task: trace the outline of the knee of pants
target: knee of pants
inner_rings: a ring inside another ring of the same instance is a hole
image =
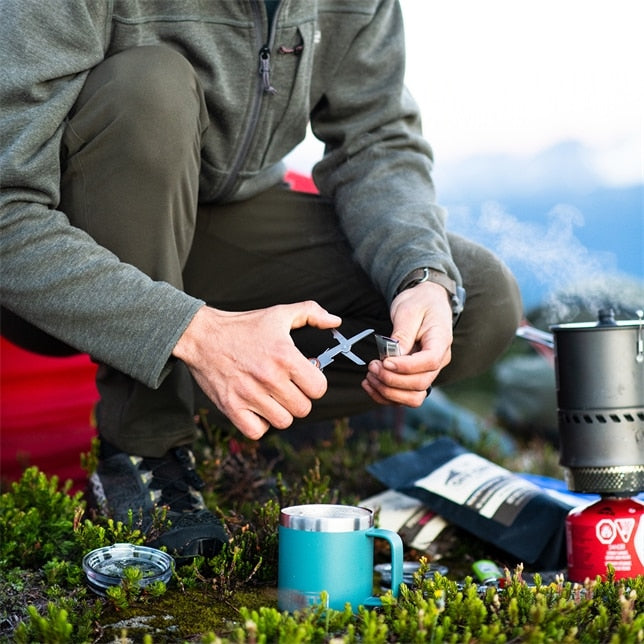
[[[191,156],[195,154],[195,142],[199,144],[208,121],[203,93],[194,68],[180,53],[166,46],[143,46],[122,51],[105,59],[91,71],[70,115],[70,125],[74,135],[65,139],[70,155],[75,152],[75,140],[84,143],[100,136],[101,145],[123,150],[122,161],[148,168],[158,166],[171,173],[184,154]]]
[[[476,316],[479,320],[470,320],[480,337],[482,342],[496,348],[500,352],[506,348],[513,339],[523,316],[522,301],[518,285],[515,278],[508,268],[501,261],[497,261],[487,269],[487,280],[483,289],[478,290],[477,294],[479,302],[476,308]]]
[[[445,384],[479,374],[491,367],[511,344],[523,314],[521,296],[516,280],[504,263],[488,250],[471,242],[461,240],[452,244],[467,293],[464,311],[454,331],[451,363],[441,373],[436,384]]]

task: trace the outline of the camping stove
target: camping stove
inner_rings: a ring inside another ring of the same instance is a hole
[[[568,579],[578,582],[606,575],[609,565],[613,568],[615,578],[628,578],[644,574],[644,503],[633,497],[644,488],[644,343],[642,314],[635,322],[616,322],[611,310],[601,310],[597,323],[553,326],[555,345],[557,383],[558,425],[560,437],[560,462],[566,469],[568,487],[575,491],[600,494],[600,500],[590,505],[571,510],[566,520]]]
[[[600,501],[571,510],[566,520],[566,535],[569,579],[578,582],[606,575],[609,563],[613,568],[616,579],[644,575],[644,503],[635,498],[644,488],[644,312],[637,311],[638,320],[615,321],[612,309],[600,310],[597,322],[563,324],[552,326],[552,335],[530,328],[518,330],[519,335],[554,352],[560,446],[560,463],[565,469],[568,488],[573,491],[600,495]]]

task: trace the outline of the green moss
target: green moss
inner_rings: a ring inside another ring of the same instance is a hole
[[[400,443],[391,432],[355,436],[347,423],[337,423],[331,439],[320,448],[304,447],[296,451],[291,445],[274,441],[266,449],[210,428],[214,443],[203,448],[207,504],[222,515],[232,533],[232,542],[210,561],[199,557],[188,566],[180,566],[165,589],[156,588],[154,593],[119,589],[106,598],[97,597],[86,588],[79,562],[86,551],[118,540],[139,542],[142,538],[131,521],[124,525],[85,515],[83,498],[68,495],[68,487],[32,468],[0,500],[0,641],[35,642],[112,642],[127,638],[145,642],[400,642],[437,642],[572,641],[600,643],[644,641],[644,579],[593,581],[583,586],[565,583],[561,577],[546,581],[517,567],[504,590],[482,590],[467,577],[473,558],[498,558],[499,553],[461,531],[451,528],[440,544],[441,562],[449,564],[449,577],[424,578],[422,569],[409,588],[404,586],[398,599],[386,595],[379,610],[329,611],[313,608],[291,616],[276,609],[277,551],[277,519],[280,506],[306,502],[352,502],[381,489],[364,472],[364,463],[414,445]],[[408,551],[406,557],[418,559],[420,553]]]
[[[245,605],[255,609],[275,602],[275,590],[268,588],[257,588],[240,591],[232,598],[222,597],[210,587],[203,587],[181,591],[177,586],[169,588],[165,595],[145,603],[136,603],[122,610],[116,610],[112,607],[106,608],[101,617],[103,633],[102,641],[114,641],[109,638],[120,636],[122,629],[126,628],[129,637],[139,642],[144,634],[152,635],[155,641],[163,642],[192,640],[210,632],[225,636],[239,626],[240,620],[239,606]]]

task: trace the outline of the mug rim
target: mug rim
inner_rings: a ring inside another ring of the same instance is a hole
[[[374,522],[374,512],[369,508],[358,506],[335,504],[301,504],[280,509],[280,526],[296,530],[316,532],[348,532],[364,530],[371,528]]]

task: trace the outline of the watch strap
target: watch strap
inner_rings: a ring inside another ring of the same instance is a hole
[[[448,275],[440,271],[426,267],[416,269],[407,275],[396,293],[399,293],[420,283],[428,281],[436,283],[444,287],[450,295],[455,295],[457,291],[457,284]]]
[[[450,302],[452,308],[454,324],[455,325],[463,311],[466,295],[465,289],[460,286],[445,273],[428,267],[424,267],[416,269],[408,274],[397,291],[398,294],[405,290],[427,281],[439,284],[445,288],[449,296]]]

